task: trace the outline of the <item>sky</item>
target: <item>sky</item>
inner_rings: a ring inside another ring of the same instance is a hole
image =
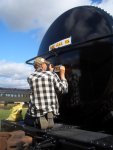
[[[29,86],[26,79],[33,70],[33,66],[26,64],[25,65],[25,61],[36,56],[37,56],[39,46],[44,35],[49,27],[56,18],[66,11],[74,7],[88,5],[98,6],[98,7],[103,9],[109,13],[113,16],[113,0],[0,0],[0,87],[9,88],[20,88],[24,89],[29,88]]]

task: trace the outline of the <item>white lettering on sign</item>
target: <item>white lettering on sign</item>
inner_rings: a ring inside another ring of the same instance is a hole
[[[53,44],[49,46],[49,51],[53,50],[54,49],[68,45],[72,44],[71,43],[71,37],[64,39]]]

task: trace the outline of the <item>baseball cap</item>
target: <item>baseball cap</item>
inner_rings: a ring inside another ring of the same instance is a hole
[[[50,64],[50,62],[41,57],[37,57],[34,61],[34,64],[36,64],[40,65],[44,63],[49,64]]]

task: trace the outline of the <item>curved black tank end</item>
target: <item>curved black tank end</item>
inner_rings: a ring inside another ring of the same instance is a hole
[[[113,101],[111,97],[112,93],[113,79],[112,80],[113,73],[112,61],[113,45],[112,47],[113,41],[113,19],[108,13],[101,9],[93,6],[82,6],[71,9],[64,13],[55,20],[46,33],[41,43],[39,50],[38,55],[43,55],[46,53],[50,54],[45,57],[50,60],[54,64],[62,64],[66,66],[66,77],[68,81],[69,85],[69,90],[68,94],[59,98],[60,108],[60,117],[64,122],[74,124],[79,124],[85,126],[92,126],[96,123],[98,126],[109,121],[106,119],[110,112],[113,111]],[[58,42],[67,39],[65,38],[70,38],[70,45],[64,45],[60,48],[53,49],[53,53],[49,52],[50,46]]]
[[[66,38],[71,37],[72,39],[72,44],[77,44],[75,43],[86,41],[91,39],[94,38],[110,34],[112,33],[112,26],[113,22],[112,17],[102,10],[96,7],[90,6],[80,6],[82,7],[78,7],[71,9],[64,13],[55,20],[49,28],[44,37],[41,43],[39,50],[38,55],[40,55],[44,53],[49,51],[49,46],[57,42]]]

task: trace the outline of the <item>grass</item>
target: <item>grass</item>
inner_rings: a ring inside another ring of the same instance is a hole
[[[11,110],[14,105],[9,105],[11,106],[7,105],[7,106],[0,105],[0,132],[1,130],[1,120],[4,120],[8,118],[11,113],[12,110]],[[23,107],[22,110],[22,118],[24,119],[25,114],[27,109],[27,107]]]
[[[10,110],[4,109],[0,109],[0,120],[6,119],[9,115],[10,114]]]
[[[0,120],[6,119],[9,115],[11,113],[11,109],[0,109]],[[24,119],[24,117],[26,112],[26,108],[23,108],[22,111],[22,115]]]

